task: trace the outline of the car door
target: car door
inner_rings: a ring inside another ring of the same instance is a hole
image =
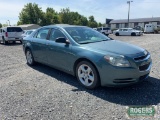
[[[124,29],[119,29],[119,35],[124,35],[123,30]]]
[[[59,43],[55,42],[56,39],[60,37],[66,38],[67,40],[67,38],[64,33],[65,32],[60,31],[62,30],[56,29],[52,29],[50,33],[50,35],[47,45],[48,45],[47,48],[48,59],[48,63],[53,66],[67,71],[72,71],[70,70],[74,67],[69,64],[71,62],[72,62],[71,58],[73,57],[72,50],[72,46],[71,44]]]
[[[38,31],[33,37],[32,40],[32,44],[33,54],[36,60],[43,63],[47,63],[46,47],[46,43],[47,39],[50,29],[48,28],[43,28],[39,30]]]

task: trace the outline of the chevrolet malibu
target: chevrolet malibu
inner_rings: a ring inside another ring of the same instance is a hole
[[[89,89],[93,89],[99,86],[124,86],[133,84],[145,80],[149,75],[152,63],[151,57],[149,52],[142,48],[126,43],[116,40],[112,40],[106,36],[100,33],[99,32],[88,27],[80,26],[64,25],[58,24],[60,25],[55,25],[45,26],[35,31],[28,37],[24,38],[23,45],[24,52],[26,56],[27,64],[31,66],[38,62],[53,67],[57,69],[68,73],[77,77],[78,81],[85,87]]]

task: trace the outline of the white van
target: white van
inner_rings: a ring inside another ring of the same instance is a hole
[[[146,24],[144,29],[144,33],[154,33],[155,27],[153,24]]]
[[[3,42],[3,44],[7,44],[8,42],[13,41],[11,42],[20,41],[22,44],[22,36],[21,36],[23,33],[23,31],[21,27],[3,27],[5,28],[0,28],[0,42]]]

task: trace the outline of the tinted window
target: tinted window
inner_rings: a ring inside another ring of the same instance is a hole
[[[123,29],[123,31],[128,31],[128,29]]]
[[[61,37],[66,38],[64,34],[59,30],[55,29],[52,29],[49,40],[53,40],[54,41],[58,38],[63,38]]]
[[[19,27],[8,27],[7,30],[7,32],[22,32],[23,30]]]
[[[46,39],[49,31],[48,27],[47,29],[42,29],[38,31],[38,33],[33,37],[41,39]]]
[[[102,30],[102,28],[97,28],[97,32],[98,31]]]
[[[110,28],[103,28],[103,30],[110,30]]]

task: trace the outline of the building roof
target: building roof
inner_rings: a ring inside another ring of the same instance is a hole
[[[132,23],[139,22],[137,23],[144,22],[153,22],[160,21],[160,17],[153,17],[151,18],[144,18],[130,19],[129,21]],[[120,23],[128,23],[128,20],[129,19],[121,19],[117,20],[113,20],[109,23],[111,24]]]
[[[49,26],[50,27],[63,27],[61,28],[70,27],[83,27],[85,26],[75,25],[63,24],[56,24],[52,25],[44,26],[47,27]]]
[[[34,25],[38,25],[36,24],[25,24],[23,25],[19,25],[19,27],[29,27]]]

